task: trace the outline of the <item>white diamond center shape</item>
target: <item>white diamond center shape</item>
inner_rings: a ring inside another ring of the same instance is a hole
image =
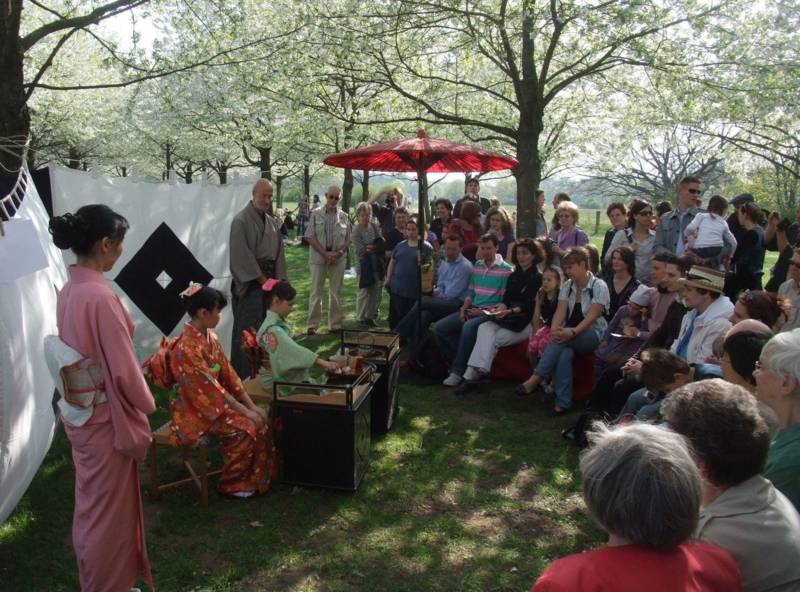
[[[156,280],[161,286],[164,290],[172,282],[172,278],[168,275],[166,271],[162,271],[157,277]]]

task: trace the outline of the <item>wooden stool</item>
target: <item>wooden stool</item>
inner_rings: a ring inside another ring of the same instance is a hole
[[[150,490],[153,498],[158,499],[162,491],[193,483],[198,489],[200,493],[200,501],[202,506],[208,506],[208,478],[220,474],[221,470],[208,472],[207,451],[209,440],[206,436],[201,437],[193,446],[175,446],[170,439],[171,432],[169,421],[153,432],[153,439],[148,453],[150,465]],[[183,464],[190,476],[187,478],[163,484],[159,482],[157,448],[159,446],[167,446],[178,449],[181,455]],[[193,465],[189,458],[189,450],[197,450],[197,470]]]

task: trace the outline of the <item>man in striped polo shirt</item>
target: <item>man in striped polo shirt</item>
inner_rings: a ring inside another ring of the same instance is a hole
[[[433,332],[444,356],[452,361],[449,376],[442,382],[446,386],[458,386],[463,379],[469,357],[475,343],[479,326],[484,322],[493,318],[491,314],[502,301],[508,279],[514,269],[497,252],[497,237],[490,232],[482,236],[479,241],[479,251],[480,257],[473,266],[469,292],[458,312],[453,313],[433,324]],[[458,338],[454,337],[460,331]]]

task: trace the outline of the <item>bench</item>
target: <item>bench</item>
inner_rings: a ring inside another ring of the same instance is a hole
[[[528,340],[509,346],[500,348],[494,360],[491,370],[492,379],[503,380],[511,380],[521,382],[529,378],[532,372],[527,356]],[[594,387],[594,373],[595,357],[593,353],[576,354],[574,358],[573,373],[573,401],[582,401],[590,395]]]

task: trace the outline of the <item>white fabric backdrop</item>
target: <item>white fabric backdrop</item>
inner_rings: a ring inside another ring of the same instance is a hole
[[[54,413],[52,405],[54,385],[44,360],[43,341],[45,335],[56,333],[56,289],[60,289],[67,280],[61,253],[52,243],[48,230],[48,217],[33,183],[29,183],[27,191],[19,210],[13,218],[30,220],[35,228],[37,238],[47,259],[48,267],[6,283],[0,283],[0,523],[4,522],[26,490],[48,450],[54,431]]]
[[[123,254],[112,271],[105,275],[122,299],[135,321],[135,347],[141,361],[154,352],[162,335],[161,331],[150,321],[113,281],[117,275],[159,225],[164,221],[195,257],[214,277],[211,285],[223,291],[229,299],[229,303],[216,330],[228,355],[233,322],[230,304],[229,235],[231,219],[248,203],[254,179],[235,180],[226,186],[196,184],[155,183],[95,176],[89,173],[60,167],[51,167],[51,179],[54,215],[59,215],[76,210],[85,204],[102,203],[129,219],[130,227],[123,244]],[[172,335],[179,334],[187,316],[173,330]],[[66,253],[64,259],[71,263],[75,261],[71,253]]]

